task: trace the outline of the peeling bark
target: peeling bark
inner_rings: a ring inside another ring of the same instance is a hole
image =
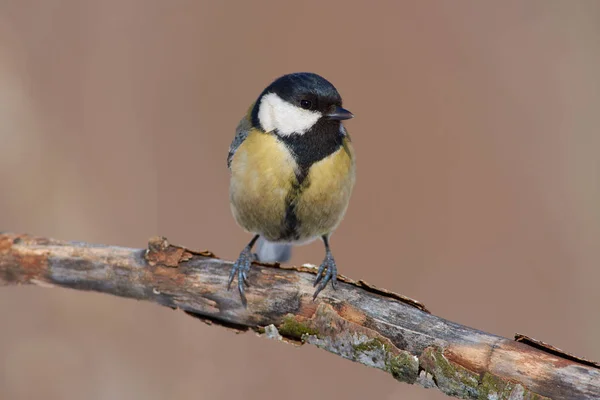
[[[209,323],[219,324],[232,329],[257,331],[272,339],[311,344],[350,360],[388,372],[399,381],[437,389],[451,396],[467,399],[581,399],[600,399],[600,368],[597,363],[567,354],[545,343],[518,334],[516,341],[483,332],[445,320],[432,314],[419,302],[375,287],[364,282],[340,276],[337,290],[325,289],[314,303],[312,299],[315,269],[308,267],[286,267],[257,264],[250,272],[251,290],[247,291],[248,307],[244,308],[236,291],[227,291],[225,286],[232,263],[216,258],[211,252],[198,252],[169,244],[164,238],[152,238],[146,250],[59,241],[31,236],[0,233],[0,285],[20,285],[57,286],[81,290],[89,290],[158,303],[173,308],[178,308]]]

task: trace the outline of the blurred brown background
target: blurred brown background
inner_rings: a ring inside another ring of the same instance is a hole
[[[600,3],[596,1],[460,2],[428,1],[350,2],[272,2],[0,0],[0,230],[143,248],[149,236],[160,234],[175,242],[234,259],[250,237],[233,222],[228,205],[228,173],[224,159],[239,118],[264,87],[278,75],[299,70],[320,73],[336,85],[356,118],[346,124],[354,139],[358,160],[358,181],[349,211],[331,243],[342,273],[420,299],[437,315],[504,336],[525,333],[585,357],[600,360],[599,278],[600,246],[600,134]],[[293,348],[247,334],[237,335],[159,306],[95,294],[58,289],[0,288],[0,399],[155,399],[304,398],[442,399],[441,393],[396,383],[391,377],[311,347]],[[324,255],[321,244],[297,248],[292,262],[318,264]]]

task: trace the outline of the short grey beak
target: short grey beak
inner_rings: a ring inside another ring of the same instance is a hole
[[[329,119],[336,120],[345,120],[353,118],[354,116],[351,112],[343,108],[338,106],[334,111],[326,115]]]

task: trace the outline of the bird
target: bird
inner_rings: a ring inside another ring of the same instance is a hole
[[[330,247],[330,237],[345,215],[355,183],[356,166],[353,146],[343,121],[353,118],[354,114],[342,107],[342,98],[334,85],[320,75],[309,72],[297,72],[281,76],[268,85],[251,105],[239,123],[227,157],[227,164],[230,174],[229,197],[232,214],[238,225],[253,236],[234,263],[227,284],[229,291],[236,274],[242,303],[247,306],[244,286],[250,287],[247,276],[253,261],[286,263],[291,256],[291,247],[322,239],[325,249],[325,257],[320,265],[313,285],[316,289],[313,295],[313,302],[329,282],[336,290],[337,266]],[[251,252],[256,243],[257,253]]]

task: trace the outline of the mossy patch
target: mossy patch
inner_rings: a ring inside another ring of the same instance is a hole
[[[479,386],[479,399],[484,400],[492,398],[501,399],[508,399],[514,387],[515,386],[511,383],[503,380],[491,374],[486,372],[483,377],[480,385]]]
[[[412,384],[416,382],[418,375],[418,360],[411,354],[402,350],[398,355],[394,355],[388,352],[388,358],[386,362],[387,371],[390,372],[395,379],[404,382]]]
[[[479,400],[495,399],[500,400],[508,400],[514,395],[519,395],[522,397],[516,397],[525,400],[549,400],[548,398],[537,394],[525,389],[522,385],[507,381],[504,380],[492,374],[486,372],[483,377],[480,385],[479,386]]]
[[[435,382],[439,389],[447,395],[462,398],[478,398],[479,375],[464,368],[464,367],[450,363],[444,356],[441,349],[437,347],[426,348],[420,358],[420,364],[424,371],[432,375]]]
[[[420,358],[420,365],[423,370],[432,376],[435,383],[440,390],[447,395],[462,398],[471,398],[481,400],[486,400],[490,399],[499,400],[509,400],[511,397],[526,400],[547,400],[546,397],[536,394],[515,383],[503,379],[487,372],[481,377],[477,374],[459,365],[451,363],[448,359],[445,358],[441,349],[436,347],[431,347],[424,350]]]
[[[395,379],[412,384],[416,381],[418,374],[418,362],[416,358],[406,351],[398,350],[396,354],[389,345],[378,338],[373,338],[366,341],[358,343],[353,345],[354,352],[353,357],[354,360],[368,360],[371,362],[362,362],[363,364],[382,369],[392,374]]]
[[[362,353],[371,351],[375,351],[383,349],[387,350],[387,346],[381,340],[377,338],[373,338],[373,339],[360,343],[353,345],[354,350],[355,352]]]
[[[303,341],[303,337],[306,335],[318,335],[318,330],[311,327],[304,323],[300,322],[292,315],[286,315],[278,328],[279,333],[283,336],[289,338],[301,341]]]

